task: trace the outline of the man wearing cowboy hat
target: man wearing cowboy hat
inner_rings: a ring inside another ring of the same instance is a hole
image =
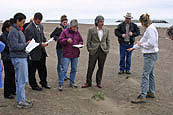
[[[132,48],[135,41],[135,37],[139,35],[140,33],[140,31],[136,24],[135,24],[130,20],[133,18],[130,13],[127,12],[125,17],[125,21],[118,25],[118,26],[115,30],[114,32],[116,37],[117,35],[120,46],[120,72],[119,70],[118,74],[124,74],[125,71],[126,73],[127,74],[131,74],[130,70],[131,64],[131,59],[132,51],[130,52],[127,51],[128,48]]]

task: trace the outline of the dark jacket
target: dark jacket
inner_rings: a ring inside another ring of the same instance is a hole
[[[38,25],[39,29],[39,30],[37,29],[33,22],[29,24],[26,28],[24,32],[25,33],[26,41],[28,41],[32,39],[33,37],[34,39],[37,43],[39,43],[41,44],[38,46],[30,52],[30,60],[37,61],[39,61],[43,55],[44,56],[46,57],[47,55],[45,48],[41,46],[42,43],[47,41],[46,40],[46,39],[43,32],[43,28],[42,24]]]
[[[10,61],[11,60],[9,52],[9,48],[7,44],[7,37],[9,32],[5,31],[1,34],[0,38],[0,42],[1,41],[5,44],[5,48],[1,54],[1,58],[2,60],[6,60]]]
[[[10,56],[10,57],[15,58],[24,58],[28,57],[28,55],[25,51],[25,49],[28,44],[26,41],[25,37],[19,26],[18,27],[15,23],[14,25],[13,23],[12,28],[9,33],[7,39],[7,43],[9,48]]]
[[[119,43],[122,44],[124,42],[124,38],[122,38],[122,34],[126,34],[126,24],[127,23],[123,22],[122,23],[118,25],[119,26],[115,29],[114,33],[118,38]],[[130,44],[134,44],[135,40],[135,37],[139,35],[140,33],[140,31],[136,24],[135,24],[132,22],[130,23],[129,32],[131,31],[133,34],[130,38]]]
[[[26,27],[32,22],[28,22],[23,25],[23,29],[25,32]]]
[[[75,58],[79,57],[80,52],[79,48],[76,48],[72,46],[74,45],[83,44],[83,40],[79,32],[78,31],[76,32],[71,31],[71,30],[72,29],[68,28],[66,29],[61,33],[59,41],[63,48],[63,57],[68,58]],[[67,40],[68,38],[72,38],[73,43],[72,41],[72,43],[68,43]]]
[[[69,26],[70,25],[64,26],[61,24],[59,24],[52,33],[51,32],[50,38],[54,37],[54,40],[57,41],[56,48],[57,50],[61,50],[62,48],[61,44],[59,42],[59,37],[62,31],[65,29],[69,27]]]

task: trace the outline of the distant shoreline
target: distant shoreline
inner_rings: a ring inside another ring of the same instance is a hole
[[[41,24],[57,24],[54,22],[44,22]],[[94,24],[89,24],[83,23],[79,23],[79,25],[87,25],[94,26]],[[161,28],[166,29],[170,27],[158,27],[156,28]],[[115,25],[111,24],[113,25],[106,25],[105,23],[105,26],[118,26],[114,24]],[[0,25],[4,23],[2,22],[0,22]],[[139,27],[141,27],[140,24]],[[59,23],[58,22],[58,24],[59,24]]]

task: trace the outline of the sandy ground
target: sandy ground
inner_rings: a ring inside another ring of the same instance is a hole
[[[143,57],[140,50],[135,51],[133,52],[132,61],[131,75],[118,75],[119,67],[119,45],[116,38],[113,33],[115,26],[107,26],[110,30],[111,48],[106,61],[104,71],[102,83],[103,87],[102,89],[98,89],[95,85],[95,78],[96,66],[93,76],[93,87],[85,89],[82,89],[81,86],[85,82],[88,63],[88,53],[86,47],[81,49],[81,54],[79,60],[78,70],[76,78],[76,83],[80,86],[76,89],[69,88],[69,81],[66,81],[64,85],[64,92],[59,92],[57,88],[58,84],[57,83],[58,78],[56,69],[57,63],[57,59],[55,49],[56,44],[57,43],[53,42],[46,48],[49,56],[47,59],[48,82],[52,87],[50,90],[44,89],[40,92],[32,90],[28,84],[26,87],[26,92],[27,98],[31,99],[34,103],[33,108],[27,109],[16,109],[16,100],[14,99],[12,100],[4,99],[3,94],[3,89],[0,89],[0,115],[11,115],[9,114],[18,115],[77,115],[173,115],[173,67],[173,51],[172,53],[173,46],[173,42],[165,38],[165,29],[161,28],[158,29],[159,33],[159,58],[156,65],[155,70],[156,76],[156,98],[148,100],[147,99],[148,103],[144,104],[131,104],[130,101],[138,95],[140,90],[140,85],[141,75],[143,64]],[[99,92],[97,91],[104,92],[105,101],[96,101],[90,98],[94,92]],[[80,24],[79,29],[81,33],[85,43],[86,43],[86,37],[88,28],[93,25],[88,25]],[[44,24],[45,30],[45,34],[49,40],[50,33],[56,26],[56,24]],[[39,81],[37,74],[37,81]],[[140,37],[136,38],[140,40]]]

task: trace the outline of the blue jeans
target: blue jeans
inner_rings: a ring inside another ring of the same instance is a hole
[[[64,75],[64,77],[62,77],[63,73],[61,72],[64,70],[62,64],[63,58],[62,54],[62,50],[56,49],[58,60],[57,69],[59,80],[59,82],[62,82],[60,81],[62,78],[66,79],[67,78],[67,74]]]
[[[71,65],[70,80],[70,84],[73,84],[74,83],[77,70],[78,60],[78,58],[63,58],[63,67],[64,69],[62,73],[64,74],[61,76],[65,76],[65,73],[66,75],[68,70],[69,64],[71,61]],[[62,77],[59,81],[59,85],[62,86],[64,82],[64,78]]]
[[[132,51],[129,52],[126,50],[133,47],[133,45],[128,43],[124,43],[120,45],[120,65],[119,63],[120,67],[120,71],[125,71],[123,70],[130,71],[131,63],[131,59]]]
[[[24,101],[25,101],[26,96],[25,95],[25,86],[28,81],[28,67],[27,58],[13,58],[11,59],[14,66],[15,71],[16,75],[16,93],[17,101],[18,103]]]
[[[157,60],[158,54],[156,53],[150,53],[142,55],[144,56],[144,61],[143,70],[141,84],[141,95],[144,99],[146,96],[148,91],[148,93],[150,93],[154,94],[155,92],[155,80],[154,67]]]

